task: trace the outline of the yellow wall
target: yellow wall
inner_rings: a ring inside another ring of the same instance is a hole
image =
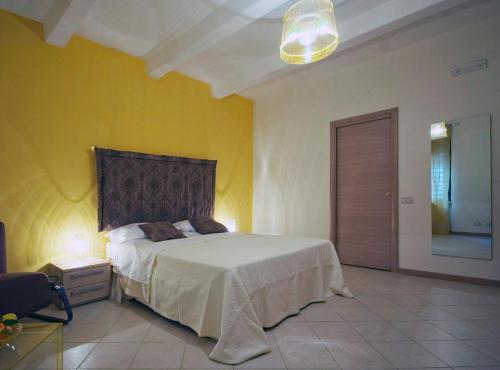
[[[216,218],[222,221],[233,218],[239,231],[251,231],[252,177],[252,102],[239,96],[219,100],[211,97],[208,85],[173,72],[159,80],[147,78],[143,61],[76,37],[64,49],[51,46],[43,42],[41,25],[0,10],[0,220],[7,224],[8,266],[10,271],[39,269],[53,258],[75,253],[75,234],[81,234],[89,253],[103,255],[105,239],[97,231],[95,164],[91,146],[169,155],[217,159]]]

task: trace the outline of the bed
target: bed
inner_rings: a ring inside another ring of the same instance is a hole
[[[326,240],[310,238],[297,238],[227,232],[158,242],[142,239],[118,243],[108,243],[106,253],[113,262],[116,277],[115,296],[118,300],[122,294],[135,298],[165,317],[189,326],[201,336],[218,340],[208,357],[221,363],[236,364],[270,351],[263,328],[274,326],[287,316],[298,313],[301,308],[312,302],[322,301],[334,294],[352,297],[344,282],[339,261],[332,243]],[[215,161],[195,160],[173,157],[148,155],[97,149],[97,158],[99,213],[100,230],[111,229],[129,223],[161,220],[168,216],[172,221],[188,219],[194,215],[212,215],[215,186]],[[156,191],[152,200],[148,191],[150,178],[162,179],[161,184],[155,183]],[[176,177],[177,184],[169,183],[173,173]],[[163,166],[158,161],[167,161],[169,165]],[[112,164],[118,158],[119,166]],[[193,169],[189,166],[206,166]],[[152,177],[149,171],[156,171]],[[123,175],[125,167],[128,174]]]

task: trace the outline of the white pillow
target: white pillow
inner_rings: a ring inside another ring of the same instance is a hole
[[[112,243],[123,243],[134,240],[142,239],[146,239],[146,235],[138,226],[145,223],[135,223],[133,224],[125,225],[117,228],[107,233],[106,235]]]
[[[188,238],[201,236],[203,235],[195,231],[193,232],[183,232],[184,235]]]
[[[190,220],[182,220],[184,221],[180,221],[173,224],[176,228],[183,232],[196,232],[195,228],[192,225],[189,221]]]

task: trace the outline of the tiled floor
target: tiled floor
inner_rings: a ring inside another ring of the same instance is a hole
[[[307,307],[298,315],[287,319],[267,333],[272,352],[239,365],[233,368],[280,369],[322,369],[447,368],[500,370],[500,289],[488,287],[414,277],[366,269],[343,266],[347,284],[357,298],[332,297],[327,303],[316,303]],[[112,301],[102,301],[75,308],[75,320],[64,329],[65,351],[64,362],[65,368],[98,369],[180,369],[223,369],[232,367],[210,361],[207,356],[214,344],[212,340],[198,338],[191,330],[161,317],[137,302],[116,303]],[[40,359],[39,368],[44,368],[44,363]]]
[[[491,259],[492,251],[492,240],[491,236],[475,236],[451,234],[447,235],[434,235],[432,237],[432,248],[433,254],[440,255],[474,258],[483,259]]]

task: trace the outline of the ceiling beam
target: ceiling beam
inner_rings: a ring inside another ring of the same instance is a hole
[[[338,21],[337,26],[340,38],[340,43],[336,53],[343,51],[397,30],[412,23],[438,13],[458,6],[472,0],[424,0],[412,1],[390,0],[373,9],[372,11],[361,14],[344,22]],[[244,66],[234,74],[219,82],[212,85],[212,93],[214,97],[223,98],[242,91],[270,79],[274,73],[298,67],[282,62],[278,52],[256,63]]]
[[[219,0],[220,6],[212,12],[200,22],[195,25],[189,30],[177,38],[164,44],[157,46],[145,57],[148,75],[154,78],[160,78],[167,73],[177,68],[183,63],[207,50],[212,46],[225,39],[248,25],[282,5],[290,1],[288,0],[241,0],[231,0],[231,8],[223,6],[229,0]],[[238,9],[235,11],[235,3]]]
[[[95,0],[56,0],[53,5],[49,14],[43,24],[46,43],[61,47],[65,47],[74,33],[75,33],[95,2]]]

